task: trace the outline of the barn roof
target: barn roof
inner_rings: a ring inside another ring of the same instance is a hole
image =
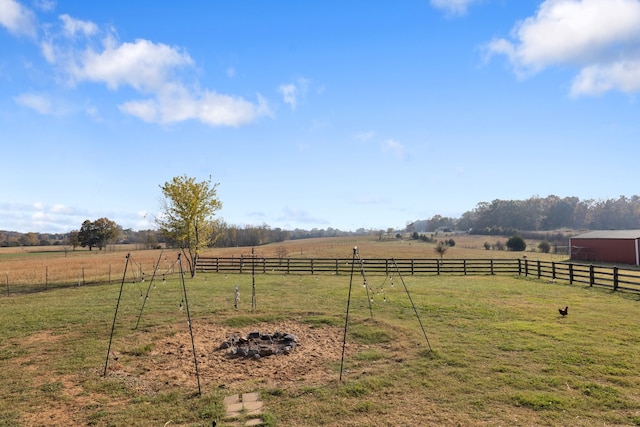
[[[595,230],[583,234],[577,235],[572,237],[572,239],[580,238],[589,239],[640,239],[640,230]]]

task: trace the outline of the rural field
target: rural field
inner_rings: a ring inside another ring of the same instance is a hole
[[[353,275],[203,274],[181,280],[175,261],[176,251],[131,251],[128,262],[123,247],[101,252],[24,250],[15,248],[0,250],[0,273],[6,273],[12,287],[39,285],[28,292],[0,294],[0,426],[212,426],[242,426],[255,419],[268,426],[640,426],[640,375],[636,358],[640,351],[640,297],[581,285],[571,285],[506,276],[432,276],[366,275],[356,269]],[[291,241],[254,248],[258,256],[273,257],[286,251],[288,257],[350,258],[356,245],[362,258],[436,258],[432,245],[411,241],[346,238]],[[234,334],[246,335],[253,331],[269,333],[280,331],[295,335],[299,344],[287,354],[253,358],[232,357],[219,346]],[[483,243],[498,238],[455,236],[456,245],[448,250],[444,258],[516,258],[524,253],[483,250]],[[264,405],[258,419],[244,412],[233,418],[226,417],[224,399],[232,395],[257,392]],[[95,268],[110,279],[102,284],[42,288],[42,281],[66,271],[72,283]],[[248,256],[252,248],[210,250],[208,254],[221,256]],[[525,252],[528,258],[563,260],[562,255]],[[17,271],[38,271],[30,281],[18,282]],[[569,306],[569,315],[561,317],[557,308]],[[159,275],[150,280],[156,262]]]

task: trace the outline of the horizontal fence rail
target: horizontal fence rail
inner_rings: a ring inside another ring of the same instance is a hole
[[[514,275],[552,281],[562,281],[571,284],[582,284],[632,292],[640,293],[640,271],[614,266],[599,266],[562,262],[528,260],[523,259],[356,259],[355,271],[363,270],[368,274],[390,275],[398,272],[403,275]],[[200,272],[255,273],[299,274],[351,274],[353,258],[270,258],[249,256],[247,257],[202,257],[198,259],[196,271]]]
[[[202,273],[319,274],[347,275],[354,271],[359,273],[363,270],[368,275],[462,275],[507,275],[605,288],[636,293],[640,293],[640,270],[615,266],[594,265],[582,263],[557,262],[522,259],[405,259],[356,259],[352,269],[353,258],[270,258],[245,256],[241,257],[199,257],[195,271]],[[122,272],[120,267],[109,264],[101,266],[80,266],[75,269],[55,270],[45,266],[39,269],[8,270],[0,278],[0,296],[41,291],[63,287],[110,283],[121,280]],[[150,277],[149,264],[143,268],[141,264],[133,267],[127,274],[127,281],[138,282]],[[158,270],[158,278],[179,273],[169,261],[164,261]]]
[[[452,274],[475,275],[506,274],[518,274],[520,266],[517,259],[474,259],[470,260],[412,259],[357,259],[354,268],[358,270],[364,269],[367,274],[380,274],[387,275],[396,272],[409,275],[422,274]],[[225,258],[221,257],[211,258],[199,257],[196,270],[200,272],[265,273],[292,274],[319,274],[323,273],[340,274],[349,274],[352,269],[353,258],[291,258],[237,257]]]

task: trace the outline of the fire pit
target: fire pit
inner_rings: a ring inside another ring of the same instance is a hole
[[[237,333],[220,345],[218,350],[228,350],[228,356],[234,358],[238,357],[259,359],[258,358],[281,354],[289,354],[298,344],[298,340],[295,335],[279,331],[272,333],[261,333],[257,331],[253,331],[244,337]]]

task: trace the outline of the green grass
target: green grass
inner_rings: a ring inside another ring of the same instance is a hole
[[[270,426],[313,425],[341,426],[432,425],[547,425],[551,426],[640,425],[640,375],[637,359],[640,349],[640,303],[637,296],[592,288],[505,277],[411,276],[404,278],[433,350],[429,350],[414,310],[402,288],[398,285],[368,299],[360,277],[353,281],[346,343],[357,347],[346,357],[343,381],[338,382],[339,363],[330,363],[332,375],[317,383],[299,382],[275,388],[255,380],[244,391],[260,391],[266,406],[265,423]],[[120,284],[72,288],[0,298],[0,426],[25,426],[45,408],[66,408],[76,425],[162,425],[171,419],[174,425],[202,426],[223,417],[222,399],[232,391],[212,387],[203,390],[202,396],[195,396],[193,385],[149,389],[136,375],[101,377]],[[190,313],[194,322],[211,322],[237,329],[293,318],[314,328],[332,327],[338,329],[341,346],[350,278],[346,276],[304,276],[256,275],[256,310],[251,310],[251,275],[210,275],[186,280]],[[184,296],[179,282],[170,280],[152,290],[141,316],[140,290],[134,285],[125,283],[116,321],[114,341],[121,354],[121,362],[143,372],[145,363],[153,363],[157,340],[168,338],[184,328],[186,311],[179,308]],[[233,308],[234,286],[239,285],[241,298],[239,310]],[[570,314],[565,318],[559,316],[556,308],[570,305]],[[367,277],[371,286],[383,284],[384,277]],[[140,315],[139,329],[133,329]]]

